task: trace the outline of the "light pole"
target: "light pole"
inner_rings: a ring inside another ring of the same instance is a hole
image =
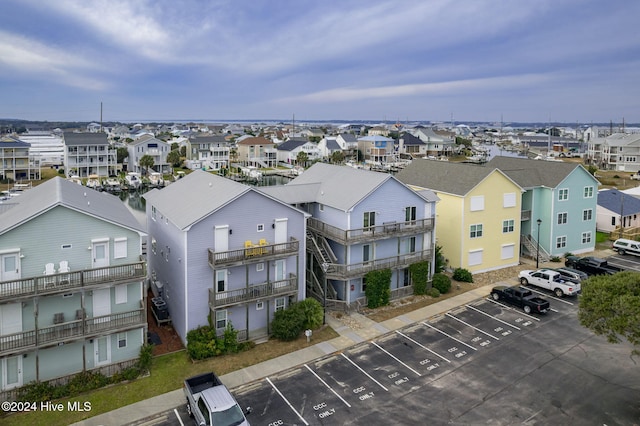
[[[323,325],[327,324],[326,323],[327,297],[327,276],[326,276],[329,266],[327,263],[322,263],[321,267],[323,271]]]
[[[539,240],[540,236],[540,231],[541,219],[537,219],[537,244],[536,263],[536,269],[538,269],[539,265],[539,260],[540,242]]]

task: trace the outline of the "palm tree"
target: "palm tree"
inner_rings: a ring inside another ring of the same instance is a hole
[[[296,163],[304,167],[306,163],[308,160],[308,156],[306,152],[302,151],[300,151],[297,155],[296,159]]]
[[[140,158],[139,162],[139,166],[143,168],[145,172],[145,175],[149,174],[147,173],[149,168],[153,168],[155,164],[153,157],[149,155],[144,155]]]

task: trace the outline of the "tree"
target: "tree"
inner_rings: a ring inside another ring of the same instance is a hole
[[[330,155],[331,162],[335,164],[339,164],[343,162],[345,157],[344,158],[344,154],[341,150],[337,150],[337,151],[332,152],[331,157]]]
[[[301,151],[297,154],[296,159],[296,161],[298,165],[304,166],[306,163],[308,159],[308,156],[306,152],[302,151]]]
[[[148,155],[144,155],[140,158],[139,162],[139,166],[143,168],[145,170],[145,174],[147,174],[148,169],[153,167],[155,164],[153,157],[152,157]]]
[[[117,154],[117,163],[122,164],[124,161],[128,156],[128,152],[127,148],[119,147],[116,152]]]
[[[635,346],[640,345],[640,272],[624,271],[613,275],[592,276],[582,287],[578,315],[581,324],[599,335],[604,335],[610,343],[620,343],[624,338]],[[639,354],[639,350],[635,348],[634,353]]]
[[[181,165],[182,161],[182,157],[181,157],[178,149],[170,151],[167,155],[167,162],[169,163],[174,167],[178,167]]]

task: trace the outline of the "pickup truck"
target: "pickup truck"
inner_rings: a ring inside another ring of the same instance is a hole
[[[495,286],[491,292],[491,297],[496,301],[504,300],[506,302],[522,308],[527,315],[532,312],[545,313],[550,309],[550,304],[546,299],[536,296],[528,289],[518,286],[509,287],[503,286]]]
[[[217,425],[226,426],[249,426],[244,413],[232,395],[214,372],[209,373],[205,373],[186,379],[183,385],[183,389],[187,402],[187,411],[190,417],[194,419],[196,425],[201,426]],[[247,408],[246,415],[250,412],[250,408]]]
[[[563,276],[558,272],[550,269],[540,269],[538,270],[524,270],[519,273],[518,277],[522,285],[525,286],[529,284],[542,288],[553,291],[557,297],[577,295],[581,291],[580,284],[569,279]]]
[[[621,269],[615,266],[609,265],[605,259],[591,256],[580,258],[576,256],[567,256],[565,262],[565,266],[577,269],[585,272],[590,275],[611,275],[621,271]]]

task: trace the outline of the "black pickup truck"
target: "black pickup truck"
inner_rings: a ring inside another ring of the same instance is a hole
[[[565,262],[565,266],[580,270],[590,275],[612,275],[622,270],[620,268],[608,264],[607,260],[601,258],[590,256],[581,258],[576,256],[567,256]]]
[[[503,286],[495,286],[491,292],[491,297],[497,301],[502,300],[513,305],[520,307],[528,314],[532,312],[545,313],[550,309],[550,304],[546,299],[536,296],[528,289],[518,286],[509,287]]]

